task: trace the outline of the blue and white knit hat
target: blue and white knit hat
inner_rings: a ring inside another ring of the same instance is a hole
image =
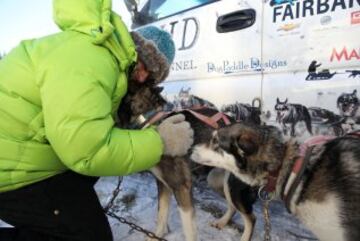
[[[171,65],[174,59],[175,55],[175,45],[170,34],[167,32],[157,27],[151,26],[147,26],[131,33],[134,41],[136,45],[136,49],[138,54],[139,59],[144,63],[147,69],[150,73],[150,78],[152,78],[155,82],[157,84],[165,80],[169,73]]]

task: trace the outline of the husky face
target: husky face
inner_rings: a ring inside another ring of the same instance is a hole
[[[276,170],[280,164],[283,152],[274,150],[284,149],[281,132],[275,127],[271,126],[260,126],[247,123],[236,123],[236,124],[226,127],[214,132],[209,144],[196,145],[192,153],[191,159],[199,164],[219,167],[229,171],[246,183],[252,186],[260,186],[265,184],[269,172]]]
[[[289,104],[287,103],[288,99],[287,99],[283,102],[281,102],[277,97],[277,103],[276,103],[274,108],[277,113],[277,117],[276,118],[277,122],[281,123],[285,116],[287,116],[289,112],[290,108]]]
[[[344,93],[338,97],[337,102],[337,106],[341,115],[345,117],[354,117],[359,107],[359,100],[357,96],[357,91],[356,89],[351,93]]]

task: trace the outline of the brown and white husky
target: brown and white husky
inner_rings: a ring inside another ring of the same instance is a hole
[[[258,126],[242,123],[238,123],[231,126],[220,129],[214,133],[210,141],[206,144],[197,145],[193,150],[191,159],[200,164],[223,168],[231,172],[239,179],[252,186],[266,186],[273,183],[275,197],[284,200],[289,211],[300,219],[321,241],[355,241],[360,240],[360,137],[354,133],[328,140],[307,149],[305,157],[299,156],[299,146],[294,140],[284,141],[281,132],[274,126]],[[296,163],[305,163],[299,170]],[[296,175],[298,169],[302,175]]]

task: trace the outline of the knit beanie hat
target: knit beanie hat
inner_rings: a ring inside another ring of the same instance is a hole
[[[175,54],[175,45],[170,34],[167,32],[157,27],[152,26],[148,26],[130,33],[131,34],[136,46],[136,50],[138,54],[138,58],[143,62],[146,68],[150,73],[150,78],[157,84],[165,80],[169,73],[171,64],[172,64]]]

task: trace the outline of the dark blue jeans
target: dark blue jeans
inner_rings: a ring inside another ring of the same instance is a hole
[[[113,241],[111,230],[106,216],[103,211],[93,187],[98,178],[79,175],[73,172],[69,171],[37,183],[12,191],[0,193],[0,219],[14,226],[16,228],[0,228],[0,241]]]

